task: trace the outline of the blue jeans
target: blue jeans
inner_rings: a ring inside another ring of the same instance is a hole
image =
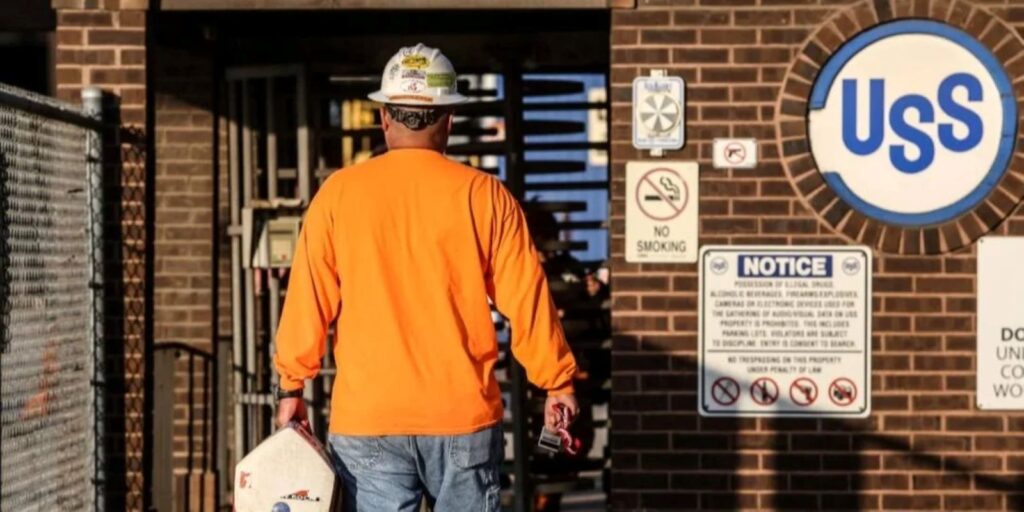
[[[504,454],[502,430],[499,425],[475,433],[449,436],[356,436],[330,435],[329,440],[331,458],[343,482],[343,501],[346,512],[417,512],[424,496],[435,512],[498,512],[500,508],[500,465]]]

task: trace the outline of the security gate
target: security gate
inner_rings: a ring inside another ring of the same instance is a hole
[[[99,273],[100,253],[99,205],[101,201],[99,183],[100,123],[80,108],[0,84],[0,332],[0,394],[2,401],[0,428],[0,500],[3,510],[91,510],[103,507],[96,439],[102,431],[97,412],[103,408],[93,383],[103,381],[96,373],[101,326]],[[90,100],[89,111],[99,114],[99,91],[90,89],[82,94]]]

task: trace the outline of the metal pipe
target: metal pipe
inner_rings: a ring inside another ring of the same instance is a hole
[[[90,416],[93,420],[94,435],[89,441],[90,466],[93,477],[88,485],[94,499],[90,501],[89,510],[105,510],[103,484],[106,480],[105,471],[100,456],[105,436],[104,419],[105,376],[100,370],[104,365],[104,351],[105,335],[103,327],[105,290],[103,266],[106,260],[104,253],[104,210],[103,147],[102,132],[96,127],[102,127],[102,91],[95,87],[86,87],[81,93],[84,114],[95,120],[97,124],[87,132],[86,154],[89,203],[91,215],[89,244],[90,252],[91,317],[89,322],[92,329],[93,339],[91,347],[93,365],[91,377],[93,388]]]
[[[239,147],[239,133],[236,83],[229,82],[228,89],[229,151],[229,192],[230,224],[234,231],[231,235],[231,279],[232,351],[233,370],[232,375],[234,395],[243,392],[243,376],[241,372],[243,357],[242,331],[243,327],[241,306],[242,300],[242,254],[240,226],[241,222]],[[239,460],[244,452],[244,405],[236,401],[234,405],[234,455]]]
[[[274,78],[270,77],[266,79],[266,127],[267,133],[266,137],[267,179],[267,197],[272,200],[278,196],[278,170],[277,137],[277,129],[275,124],[274,101],[275,97],[274,90]]]
[[[267,151],[267,190],[268,199],[272,201],[278,198],[278,142],[276,121],[274,113],[275,109],[274,78],[269,76],[266,81],[267,91],[266,99]],[[280,311],[280,283],[273,268],[269,267],[272,259],[268,228],[268,237],[264,245],[265,256],[268,267],[266,271],[266,280],[269,288],[268,335],[268,353],[271,361],[275,351],[275,341]],[[275,385],[278,380],[277,372],[270,371],[270,382]]]
[[[82,90],[83,111],[79,112],[53,101],[46,101],[43,96],[27,93],[15,94],[6,90],[0,90],[0,105],[8,107],[94,131],[102,131],[104,127],[99,113],[89,111],[92,105],[85,103],[95,101],[89,95],[96,94],[88,91],[100,91],[94,87],[89,87]],[[100,98],[97,102],[101,103],[103,93],[100,93]],[[102,109],[101,104],[96,107]]]
[[[211,321],[211,350],[215,358],[207,365],[211,373],[212,387],[211,411],[208,415],[211,436],[212,440],[210,448],[214,456],[210,465],[215,482],[214,510],[220,510],[222,502],[227,493],[227,485],[231,478],[223,478],[222,470],[231,467],[227,462],[226,440],[227,432],[222,416],[227,410],[227,392],[226,386],[227,372],[222,372],[223,364],[227,353],[222,347],[219,328],[220,322],[220,291],[221,282],[219,273],[221,260],[220,246],[223,234],[220,230],[220,176],[222,171],[220,163],[221,131],[223,110],[222,97],[224,81],[222,77],[219,58],[215,58],[214,86],[212,90],[213,98],[212,163],[211,225],[211,258],[210,265]]]
[[[296,74],[296,102],[297,154],[298,194],[303,204],[308,206],[311,200],[312,179],[310,149],[309,105],[307,86],[306,67],[301,67]],[[322,415],[319,411],[318,402],[323,397],[311,385],[304,388],[304,400],[313,406],[308,408],[309,420],[311,425],[320,425]]]
[[[531,450],[527,445],[529,437],[529,396],[524,370],[511,354],[512,338],[509,340],[509,374],[513,422],[514,512],[526,512],[533,509],[533,492],[530,477],[529,459]],[[522,109],[523,100],[521,71],[514,65],[506,68],[505,79],[505,120],[507,145],[506,162],[507,175],[506,180],[509,190],[516,199],[523,200],[525,193],[525,179],[522,169],[524,154],[524,137],[522,131]],[[511,332],[511,336],[517,336],[516,332]]]
[[[256,384],[255,379],[256,370],[255,307],[256,294],[255,285],[255,273],[251,265],[244,269],[242,286],[243,290],[245,354],[245,368],[246,386],[245,391],[252,391],[252,387]],[[243,204],[247,207],[251,206],[254,196],[253,180],[254,176],[254,163],[253,132],[251,125],[253,121],[252,104],[249,81],[242,81],[242,178]],[[256,432],[255,418],[251,418],[252,431],[253,435],[249,444],[255,446],[255,440],[263,437]],[[250,257],[251,247],[243,247],[244,257]]]
[[[304,205],[308,205],[311,198],[311,189],[312,183],[310,149],[310,132],[308,120],[308,114],[309,104],[307,98],[307,87],[306,71],[304,67],[297,72],[296,87],[297,140],[298,193]]]

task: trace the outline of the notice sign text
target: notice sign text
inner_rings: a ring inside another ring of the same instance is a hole
[[[866,247],[708,246],[700,251],[700,334],[699,411],[706,416],[864,417],[870,414],[870,340],[872,259]]]

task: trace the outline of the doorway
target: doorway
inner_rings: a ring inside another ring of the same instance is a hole
[[[603,510],[607,482],[611,336],[608,291],[608,13],[548,12],[539,24],[526,12],[459,13],[404,12],[328,15],[339,24],[332,25],[319,16],[284,14],[302,18],[303,35],[280,30],[256,36],[258,26],[293,27],[297,25],[255,14],[246,22],[220,26],[218,36],[224,53],[224,99],[218,110],[227,123],[231,256],[231,275],[221,278],[231,283],[233,436],[234,453],[246,453],[273,431],[272,367],[273,339],[284,294],[293,238],[301,225],[302,211],[325,177],[385,151],[376,107],[365,95],[379,86],[380,69],[397,47],[421,42],[445,50],[459,71],[459,90],[473,101],[458,111],[448,156],[501,178],[523,205],[545,266],[566,333],[582,370],[576,383],[583,411],[575,429],[584,442],[585,454],[574,458],[548,456],[536,450],[544,395],[530,386],[508,353],[509,330],[498,313],[493,314],[501,346],[499,373],[506,410],[506,462],[503,467],[504,503],[509,510]],[[306,391],[316,432],[324,433],[334,371],[329,350],[320,376]],[[368,26],[389,26],[388,33],[366,33]],[[530,27],[531,33],[516,32],[514,27]]]

